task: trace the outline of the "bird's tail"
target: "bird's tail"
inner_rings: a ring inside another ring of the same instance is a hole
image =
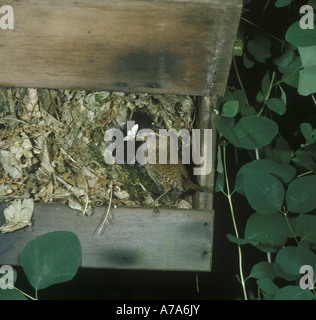
[[[185,180],[183,184],[184,184],[184,188],[186,189],[190,189],[202,192],[204,192],[204,191],[203,187],[200,186],[194,183],[189,180]]]

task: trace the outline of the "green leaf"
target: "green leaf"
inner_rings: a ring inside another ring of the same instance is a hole
[[[237,237],[231,234],[227,234],[227,237],[231,242],[242,245],[249,244],[250,244],[254,246],[258,245],[258,241],[245,239],[241,238],[237,238]]]
[[[310,291],[301,289],[299,286],[291,285],[282,288],[277,292],[274,298],[274,300],[314,300],[315,298],[313,294]]]
[[[289,183],[294,177],[296,173],[296,169],[292,166],[287,164],[281,164],[276,162],[272,160],[264,159],[259,159],[248,163],[241,167],[241,168],[238,172],[236,177],[235,190],[244,195],[244,176],[249,172],[261,172],[268,173],[277,177],[281,178],[285,183]]]
[[[301,240],[300,243],[307,242],[316,243],[316,216],[311,214],[300,214],[296,220],[296,229],[299,236]]]
[[[312,29],[301,29],[299,21],[297,21],[289,27],[287,31],[285,36],[286,40],[292,44],[297,47],[306,47],[315,45],[316,41],[316,28]]]
[[[273,280],[276,276],[275,271],[274,273],[274,268],[273,264],[265,261],[257,263],[253,266],[250,274],[249,277],[257,279],[267,278],[265,279]]]
[[[266,36],[262,34],[256,33],[258,34],[255,34],[253,39],[249,40],[247,44],[248,51],[253,55],[254,59],[260,62],[264,63],[270,56],[271,58],[271,49],[270,51],[271,45],[271,40]]]
[[[15,289],[1,289],[0,287],[0,300],[27,300],[26,296],[21,292]]]
[[[264,252],[275,252],[279,250],[285,243],[288,237],[290,232],[285,220],[281,214],[274,213],[276,214],[265,215],[257,213],[253,213],[248,219],[246,224],[245,235],[245,239],[254,241],[258,241],[260,243],[256,247],[260,250]]]
[[[266,295],[273,296],[278,292],[279,288],[272,280],[264,278],[262,278],[257,280],[257,284],[259,287]]]
[[[291,160],[295,163],[297,163],[306,168],[315,172],[316,174],[316,164],[314,160],[312,155],[310,155],[308,151],[307,152],[305,147],[303,150],[300,150],[296,151],[295,156],[296,157]]]
[[[76,273],[80,264],[81,256],[81,247],[79,239],[74,233],[66,231],[56,231],[43,234],[34,239],[29,241],[21,253],[20,258],[21,264],[28,279],[31,285],[37,290],[43,289],[51,285],[71,280]]]
[[[281,93],[281,100],[286,104],[287,103],[287,99],[285,91],[284,91],[280,85],[279,86]]]
[[[275,263],[279,265],[282,270],[287,273],[294,276],[300,276],[300,270],[301,266],[305,265],[309,265],[315,268],[316,266],[316,255],[310,250],[302,246],[296,247],[292,246],[288,246],[279,250],[276,256]]]
[[[303,70],[299,71],[299,78],[298,91],[300,95],[306,96],[312,94],[316,92],[316,45],[306,47],[299,47],[298,49],[304,68]],[[316,38],[315,41],[316,44]]]
[[[271,142],[278,132],[278,128],[277,124],[273,121],[264,117],[252,116],[243,117],[234,127],[234,118],[221,117],[217,122],[216,126],[219,132],[235,146],[235,147],[247,149],[254,149],[263,147]]]
[[[302,63],[299,55],[297,55],[290,64],[284,67],[279,66],[279,68],[278,68],[281,73],[283,73],[282,80],[283,81],[287,84],[295,88],[298,88],[299,80],[299,70],[302,66]]]
[[[308,141],[308,145],[309,143],[310,145],[316,142],[316,129],[315,129],[311,132],[310,137]],[[314,155],[315,157],[315,154]]]
[[[222,173],[224,172],[223,165],[221,150],[220,144],[218,144],[217,151],[217,169],[216,167],[217,172],[221,174]]]
[[[306,141],[308,141],[313,130],[313,128],[311,124],[309,123],[301,123],[300,128],[301,132],[303,135]]]
[[[265,101],[265,98],[261,90],[259,91],[258,92],[256,96],[256,101],[260,103]]]
[[[288,46],[281,55],[273,60],[274,64],[275,64],[281,67],[285,67],[286,66],[292,62],[294,57],[294,52],[295,48],[292,46]]]
[[[275,98],[269,98],[266,103],[269,109],[275,112],[280,115],[283,115],[286,111],[286,105],[281,99]]]
[[[281,268],[279,265],[274,263],[274,270],[277,276],[288,281],[293,281],[298,279],[298,276],[296,275],[292,275],[287,273],[282,269]]]
[[[239,102],[237,101],[227,101],[223,106],[222,112],[221,115],[225,117],[233,117],[237,114],[239,105]]]
[[[237,144],[232,143],[237,147],[248,149],[254,149],[263,147],[271,142],[278,132],[278,128],[277,124],[273,121],[269,119],[263,117],[253,116],[247,116],[249,117],[244,117],[237,123],[233,129],[234,134],[239,139]]]
[[[287,142],[283,137],[278,135],[271,143],[260,150],[260,156],[263,158],[269,159],[280,163],[289,164],[291,160],[292,156],[292,149]]]
[[[249,203],[253,209],[260,213],[265,214],[269,214],[274,213],[281,210],[283,204],[285,192],[283,187],[279,180],[273,176],[269,174],[262,172],[257,172],[253,171],[246,174],[244,178],[244,188],[245,194]]]
[[[220,117],[217,122],[216,125],[216,127],[220,134],[221,134],[234,145],[238,145],[239,144],[239,140],[234,131],[233,132],[234,122],[234,118]]]
[[[234,90],[233,93],[234,100],[237,100],[239,102],[239,106],[238,110],[242,112],[243,111],[247,108],[247,98],[245,92],[241,90],[237,89],[238,90]]]
[[[278,0],[275,2],[275,6],[279,8],[282,7],[289,5],[294,0]]]
[[[263,96],[263,100],[264,102],[267,98],[268,92],[269,94],[270,84],[271,80],[270,79],[269,70],[264,76],[261,83],[261,91]]]
[[[310,176],[307,176],[295,179],[289,184],[288,189],[286,193],[286,202],[288,211],[295,213],[306,213],[311,211],[316,208],[316,178],[315,174]]]
[[[220,192],[224,191],[224,173],[219,173],[216,180],[215,188],[215,192]]]
[[[254,61],[248,57],[248,56],[245,52],[243,55],[243,61],[245,68],[249,69],[253,67],[255,63],[255,61]]]

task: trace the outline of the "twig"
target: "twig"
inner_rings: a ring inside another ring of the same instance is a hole
[[[111,206],[113,190],[113,186],[111,182],[110,191],[110,199],[108,207],[102,222],[100,223],[98,228],[97,229],[95,233],[98,235],[100,234],[103,228],[106,223],[109,224],[109,219],[111,215]]]
[[[239,83],[240,86],[245,95],[247,106],[249,106],[249,103],[246,92],[240,77],[236,62],[235,57],[233,57],[233,63],[234,67]]]
[[[241,20],[242,20],[253,26],[262,32],[268,35],[277,41],[283,43],[283,41],[272,34],[268,32],[262,28],[258,26],[254,23],[242,17],[241,16]]]

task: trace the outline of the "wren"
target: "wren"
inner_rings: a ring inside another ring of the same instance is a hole
[[[156,163],[153,164],[149,162],[145,163],[145,167],[148,174],[153,181],[159,186],[163,187],[163,192],[151,205],[156,205],[159,200],[167,193],[172,190],[182,193],[189,190],[193,190],[201,192],[204,192],[204,189],[200,186],[194,183],[190,179],[189,174],[187,169],[180,159],[179,159],[177,164],[170,163],[170,144],[169,140],[166,147],[167,151],[167,163],[163,164],[158,163],[159,155],[159,145],[160,144],[156,143],[156,147],[154,153],[156,150]],[[148,148],[149,152],[153,145],[148,142]],[[160,135],[155,134],[157,138]]]

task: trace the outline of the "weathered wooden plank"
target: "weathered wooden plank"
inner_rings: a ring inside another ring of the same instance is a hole
[[[215,109],[217,97],[213,96],[214,97],[201,97],[198,106],[196,124],[197,122],[197,128],[201,130],[202,133],[204,129],[212,129],[212,141],[205,141],[204,134],[201,133],[200,149],[200,153],[204,155],[207,154],[206,149],[208,147],[212,149],[211,154],[211,158],[208,158],[207,160],[211,166],[211,172],[208,173],[205,164],[203,164],[204,172],[200,175],[196,177],[199,185],[207,187],[204,193],[199,192],[195,192],[193,199],[194,208],[203,209],[213,209],[213,202],[214,190],[216,167],[217,141],[216,118]]]
[[[59,205],[50,205],[36,204],[34,213],[32,226],[12,233],[0,234],[0,265],[6,264],[15,265],[19,264],[19,254],[28,241],[43,233],[58,230],[66,230],[75,232],[81,241],[82,247],[82,267],[130,269],[211,271],[211,262],[214,212],[207,210],[191,210],[167,209],[159,208],[159,217],[152,217],[152,208],[118,208],[113,210],[113,218],[110,225],[107,225],[103,233],[98,235],[95,232],[104,214],[105,207],[95,208],[95,212],[91,217],[83,216],[79,213],[65,206]],[[0,215],[3,219],[2,211]]]
[[[223,95],[225,88],[242,4],[242,0],[175,0],[171,1],[159,0],[154,1],[144,0],[110,0],[106,1],[96,0],[7,0],[5,4],[14,7],[14,29],[0,30],[0,63],[1,67],[0,86],[11,86],[80,89],[95,90],[110,90],[138,92],[185,94],[196,95]]]

